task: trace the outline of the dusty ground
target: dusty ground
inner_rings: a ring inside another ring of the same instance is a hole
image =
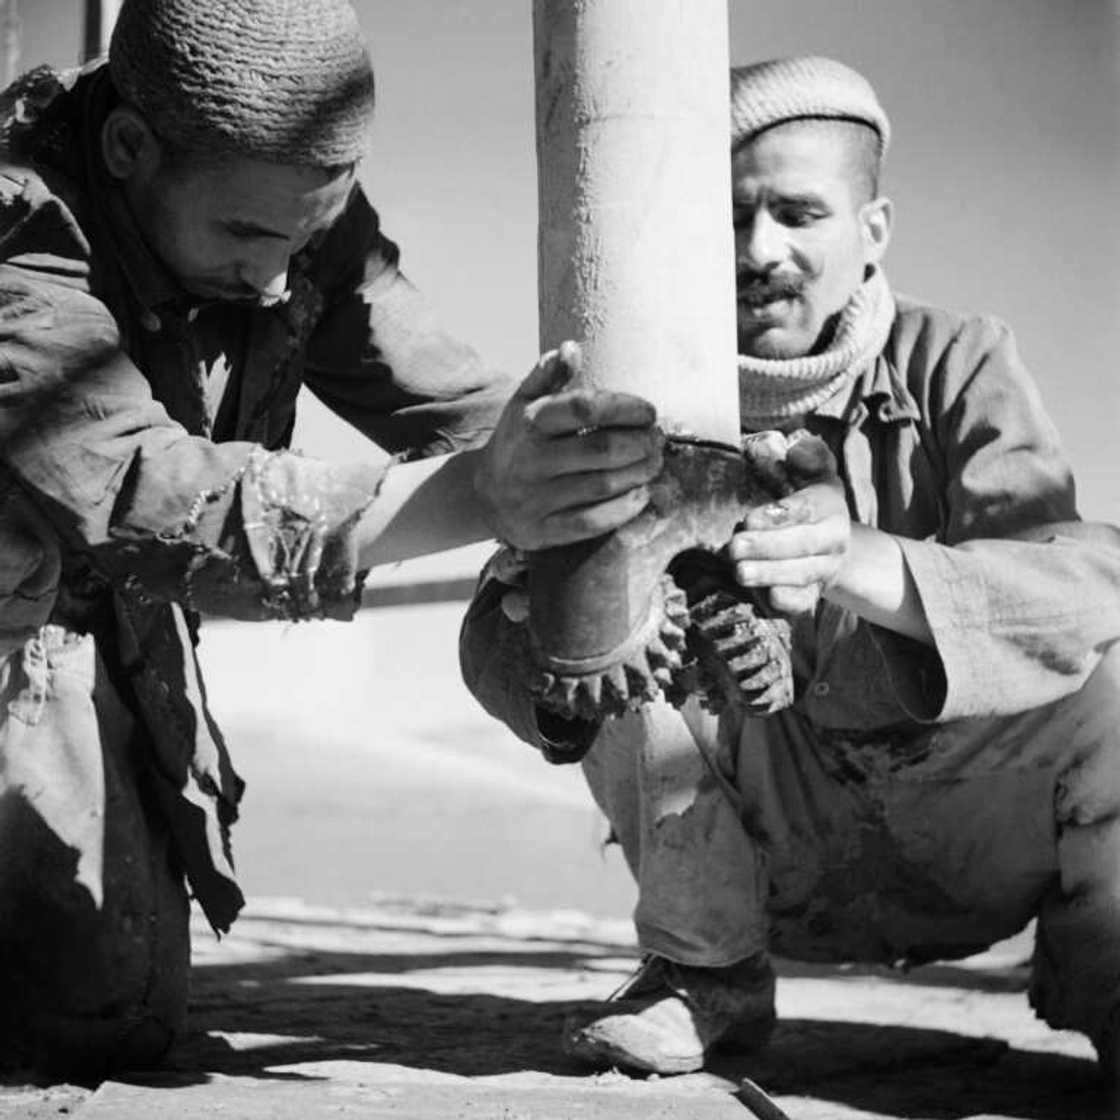
[[[184,1118],[307,1120],[330,1116],[542,1120],[584,1117],[684,1120],[754,1116],[739,1088],[747,1075],[773,1094],[791,1120],[980,1120],[1115,1120],[1120,1116],[1095,1078],[1090,1048],[1079,1035],[1051,1032],[1032,1018],[1023,993],[1028,942],[1022,938],[973,961],[889,975],[875,970],[783,966],[779,992],[781,1025],[769,1050],[750,1059],[721,1060],[706,1074],[661,1080],[590,1074],[567,1063],[556,1044],[566,1011],[610,992],[635,963],[628,920],[634,891],[615,851],[602,851],[602,827],[575,772],[547,767],[478,711],[458,682],[453,641],[461,604],[372,611],[352,627],[214,627],[205,641],[213,697],[250,788],[238,843],[243,882],[258,901],[220,944],[201,924],[196,929],[192,1034],[167,1075],[156,1081],[107,1084],[98,1089],[0,1084],[0,1120]]]
[[[864,969],[810,968],[783,964],[779,989],[781,1025],[769,1049],[751,1058],[721,1058],[704,1074],[671,1079],[633,1079],[614,1073],[594,1075],[567,1062],[556,1045],[565,1013],[607,993],[634,964],[628,923],[561,912],[388,903],[349,913],[275,899],[254,904],[231,936],[219,943],[198,923],[192,1032],[166,1075],[153,1079],[108,1083],[96,1090],[7,1086],[0,1090],[0,1117],[36,1120],[70,1114],[81,1120],[148,1120],[162,1114],[182,1120],[218,1115],[244,1120],[340,1116],[536,1120],[582,1117],[688,1120],[755,1115],[740,1092],[744,1076],[765,1088],[791,1120],[965,1120],[1112,1120],[1116,1115],[1080,1037],[1046,1030],[1025,1008],[1021,940],[963,964],[927,967],[903,976]]]

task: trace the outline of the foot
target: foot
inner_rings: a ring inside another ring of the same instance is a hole
[[[676,1075],[701,1069],[707,1056],[716,1048],[754,1050],[767,1043],[774,1025],[774,974],[765,954],[757,954],[731,966],[716,968],[684,966],[655,955],[647,956],[635,974],[591,1016],[569,1017],[564,1027],[563,1049],[566,1054],[599,1067],[612,1067]]]

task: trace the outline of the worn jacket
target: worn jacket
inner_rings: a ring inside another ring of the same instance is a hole
[[[232,877],[226,833],[241,789],[204,701],[192,648],[196,610],[238,618],[349,616],[361,590],[352,531],[362,511],[375,498],[384,467],[319,463],[287,452],[298,391],[303,385],[393,456],[418,457],[462,448],[486,436],[508,391],[507,381],[439,329],[424,301],[399,270],[399,254],[360,188],[332,228],[291,260],[289,299],[269,309],[193,302],[148,250],[99,154],[100,126],[116,98],[105,67],[74,74],[34,71],[5,92],[0,111],[4,163],[0,168],[0,635],[10,649],[47,622],[98,635],[98,647],[151,734],[154,782],[195,892],[215,926],[226,927],[242,901]]]
[[[850,391],[838,395],[810,415],[805,426],[828,442],[837,459],[852,520],[896,535],[933,633],[933,648],[881,628],[826,600],[794,629],[794,665],[798,683],[796,708],[820,729],[919,733],[929,723],[1020,712],[1078,690],[1095,666],[1104,647],[1120,635],[1120,551],[1082,539],[1076,523],[1059,533],[1046,528],[1052,523],[1077,521],[1074,482],[1054,428],[1006,327],[992,318],[967,317],[899,298],[891,331],[882,352],[855,375]],[[500,610],[502,582],[484,577],[461,633],[461,660],[466,682],[489,711],[551,757],[564,758],[564,743],[543,738],[517,663],[524,645]]]

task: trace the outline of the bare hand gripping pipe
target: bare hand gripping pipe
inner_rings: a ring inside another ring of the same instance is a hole
[[[622,530],[591,541],[533,554],[529,574],[529,637],[535,669],[531,683],[540,703],[564,714],[590,717],[621,713],[665,693],[674,703],[698,691],[714,709],[731,700],[766,713],[792,700],[787,625],[765,617],[737,593],[715,557],[749,507],[785,493],[780,476],[786,441],[776,432],[753,438],[750,456],[740,450],[730,175],[727,17],[726,0],[534,0],[538,160],[540,336],[542,351],[574,338],[582,343],[584,385],[641,394],[655,404],[668,439],[665,467],[646,511]]]

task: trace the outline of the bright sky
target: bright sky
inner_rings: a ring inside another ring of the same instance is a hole
[[[1120,233],[1115,200],[1120,197],[1120,100],[1116,65],[1120,12],[1108,0],[731,0],[732,58],[737,63],[787,53],[826,53],[859,67],[871,78],[892,119],[895,136],[884,185],[897,204],[896,237],[887,261],[889,277],[903,291],[957,308],[996,313],[1011,324],[1076,467],[1085,516],[1120,522],[1120,438]],[[356,0],[370,40],[379,83],[379,110],[364,178],[388,232],[402,244],[405,271],[428,293],[449,328],[476,344],[489,360],[516,370],[529,368],[536,346],[536,207],[530,2],[520,0]],[[23,0],[24,62],[71,63],[79,47],[78,5],[72,0]],[[304,446],[314,450],[339,447],[317,418],[302,429]]]

